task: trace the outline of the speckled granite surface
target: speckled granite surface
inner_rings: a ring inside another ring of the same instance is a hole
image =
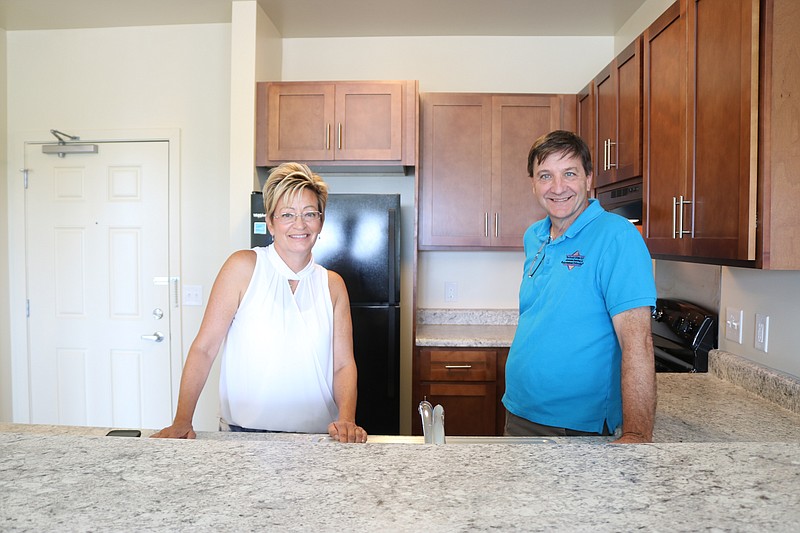
[[[176,530],[284,530],[455,531],[496,530],[543,531],[698,531],[798,531],[800,524],[800,416],[710,373],[706,374],[660,374],[654,445],[617,446],[606,444],[607,439],[555,438],[551,444],[450,444],[438,446],[405,443],[389,444],[378,438],[365,445],[342,445],[321,435],[200,433],[197,441],[172,441],[104,436],[108,429],[0,424],[0,531]]]
[[[746,443],[660,444],[619,446],[573,442],[554,444],[491,444],[431,446],[408,444],[342,445],[302,437],[293,442],[268,435],[233,439],[181,441],[0,432],[0,528],[4,531],[262,531],[435,531],[699,531],[797,531],[800,525],[800,443]]]

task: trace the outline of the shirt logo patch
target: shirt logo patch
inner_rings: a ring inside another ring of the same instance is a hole
[[[561,262],[571,271],[573,268],[582,266],[584,263],[585,256],[580,254],[580,253],[577,249],[574,253],[566,255],[565,260]]]

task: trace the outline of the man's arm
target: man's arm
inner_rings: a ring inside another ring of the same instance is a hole
[[[623,435],[614,443],[643,443],[652,442],[656,405],[656,380],[651,328],[651,315],[649,307],[639,307],[618,314],[611,319],[622,349],[621,366],[621,383],[623,418]]]

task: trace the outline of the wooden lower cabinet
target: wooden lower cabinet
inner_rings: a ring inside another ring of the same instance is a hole
[[[418,347],[415,351],[412,409],[412,433],[416,435],[422,434],[420,417],[418,411],[419,402],[426,398],[432,405],[441,404],[445,411],[445,435],[502,435],[505,412],[500,402],[504,389],[504,369],[508,348],[484,348]]]

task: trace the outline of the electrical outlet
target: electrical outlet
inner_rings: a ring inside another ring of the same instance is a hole
[[[458,299],[458,287],[457,282],[451,281],[447,281],[449,282],[445,282],[445,302],[456,302]]]
[[[203,300],[202,290],[202,286],[196,285],[183,285],[183,294],[182,301],[183,305],[188,306],[202,306]]]
[[[769,315],[757,314],[756,313],[755,328],[754,347],[764,352],[768,352]]]
[[[730,307],[726,307],[726,339],[733,341],[742,345],[743,310]]]

